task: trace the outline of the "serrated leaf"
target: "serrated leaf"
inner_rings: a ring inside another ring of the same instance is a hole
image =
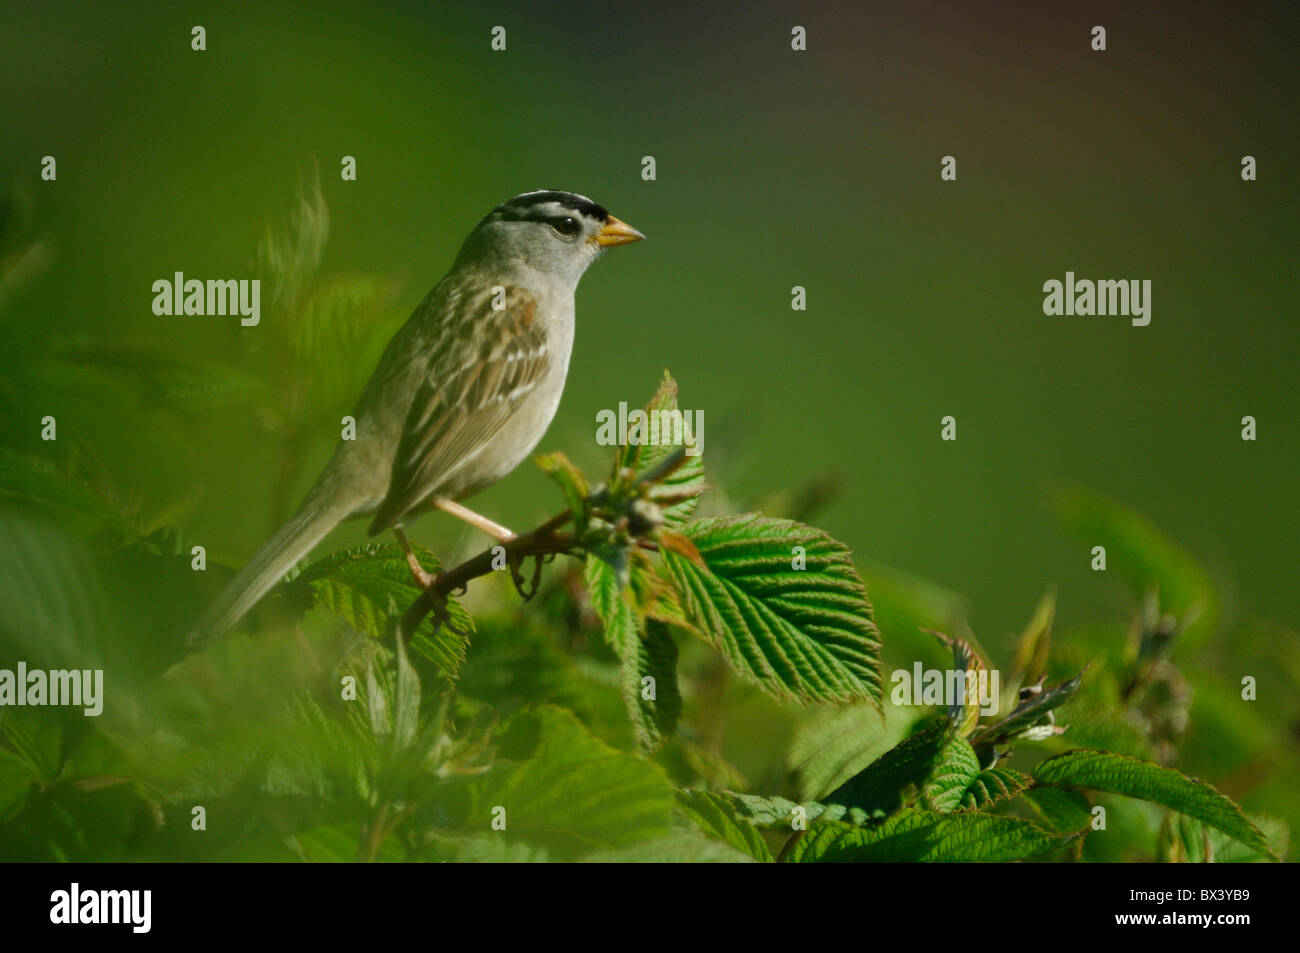
[[[1201,821],[1240,841],[1253,850],[1268,854],[1269,848],[1261,832],[1244,814],[1239,806],[1207,783],[1154,763],[1106,751],[1072,750],[1040,762],[1033,772],[1038,783],[1102,791],[1152,801]]]
[[[682,701],[677,680],[677,647],[667,626],[652,620],[642,621],[629,603],[626,594],[619,590],[616,576],[608,565],[595,557],[588,556],[585,575],[593,606],[603,623],[606,639],[621,660],[623,697],[642,749],[648,752],[656,750],[667,736],[674,732],[682,711]]]
[[[1027,775],[1013,769],[995,766],[984,770],[971,782],[962,797],[960,810],[985,810],[1002,800],[1015,797],[1032,785],[1032,779]]]
[[[735,801],[725,795],[701,790],[681,790],[676,793],[677,805],[701,830],[762,862],[770,862],[774,859],[764,839],[752,822],[739,816]]]
[[[626,468],[638,476],[646,473],[672,454],[679,446],[687,446],[685,421],[677,402],[677,385],[666,369],[660,386],[645,408],[650,436],[659,438],[659,443],[628,444],[620,447],[615,462],[616,471]],[[657,485],[651,492],[651,498],[662,497],[678,501],[663,507],[664,525],[676,526],[685,522],[693,511],[704,488],[704,472],[701,454],[688,452],[684,463]],[[702,422],[696,419],[691,439],[697,447],[702,437]]]
[[[934,810],[940,813],[950,813],[962,807],[966,793],[980,775],[979,761],[974,750],[960,733],[953,735],[937,760],[925,784],[924,795],[926,803]]]
[[[402,615],[422,594],[400,549],[392,544],[366,544],[322,557],[302,571],[289,585],[298,591],[309,591],[314,604],[321,605],[343,618],[357,630],[382,640],[391,636]],[[412,648],[435,663],[448,675],[454,676],[463,661],[473,625],[471,617],[453,598],[446,603],[451,620],[435,628],[432,615],[425,618],[410,640]],[[424,570],[436,573],[441,564],[432,552],[420,546],[414,546]]]
[[[1023,819],[972,812],[942,814],[916,811],[904,813],[875,826],[855,827],[833,822],[820,822],[812,826],[807,834],[793,845],[786,860],[797,863],[820,862],[1000,862],[1020,860],[1039,855],[1068,843],[1074,835],[1053,835]]]
[[[574,859],[594,850],[625,847],[672,833],[673,790],[660,769],[646,760],[618,751],[596,737],[568,711],[547,705],[517,714],[495,740],[502,758],[489,774],[470,783],[471,799],[467,823],[487,831],[498,806],[505,809],[505,837],[545,848],[557,859]]]
[[[688,617],[733,666],[777,699],[838,702],[866,699],[879,707],[882,690],[880,644],[870,605],[847,548],[820,531],[797,523],[752,514],[693,521],[681,530],[699,552],[705,567],[667,548],[662,551]],[[795,547],[802,547],[806,568],[794,569]]]
[[[918,795],[943,757],[953,737],[953,727],[948,721],[941,721],[912,735],[888,751],[825,798],[827,802],[861,809],[869,816],[882,816],[897,811],[913,793]]]

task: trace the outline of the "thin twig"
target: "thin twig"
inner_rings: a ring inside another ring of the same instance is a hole
[[[491,573],[499,556],[498,548],[503,548],[508,565],[526,558],[566,553],[572,550],[576,538],[571,534],[558,534],[554,532],[572,520],[571,510],[555,515],[533,530],[517,536],[503,544],[497,544],[447,571],[438,574],[432,587],[424,592],[403,616],[399,628],[399,636],[408,642],[428,614],[436,609],[434,599],[444,602],[450,594],[466,587],[471,580]]]

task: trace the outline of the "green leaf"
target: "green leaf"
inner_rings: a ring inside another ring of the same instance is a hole
[[[1050,712],[1070,699],[1078,689],[1086,669],[1077,675],[1057,685],[1029,695],[1004,719],[977,732],[971,739],[974,746],[1000,744],[1017,737],[1035,737],[1039,734],[1060,734],[1063,730],[1048,718]]]
[[[1055,590],[1049,590],[1040,600],[1030,621],[1018,639],[1013,657],[1012,672],[1013,684],[1035,683],[1045,672],[1051,648],[1051,634],[1055,613]]]
[[[175,413],[202,412],[268,401],[270,392],[264,380],[238,365],[203,359],[177,353],[152,342],[76,337],[59,342],[49,369],[62,380],[68,368],[93,375],[93,382],[111,385],[133,395],[141,404]]]
[[[593,606],[603,622],[606,639],[621,660],[623,697],[642,749],[648,752],[656,750],[667,736],[674,732],[682,710],[682,701],[677,680],[677,646],[667,626],[652,620],[642,621],[629,603],[625,593],[620,592],[616,575],[606,563],[593,556],[588,556],[585,575]]]
[[[859,824],[867,820],[866,815],[855,809],[850,809],[840,804],[813,802],[796,803],[784,798],[725,791],[712,792],[713,797],[726,801],[735,817],[764,828],[791,830],[796,817],[795,808],[803,808],[801,820],[843,820],[848,823]]]
[[[475,836],[464,841],[459,847],[453,859],[458,863],[543,863],[550,860],[546,850],[508,839],[500,833],[494,833]]]
[[[773,857],[764,839],[752,822],[742,817],[734,800],[726,795],[700,790],[683,790],[676,792],[677,806],[703,831],[744,852],[758,861],[771,862]]]
[[[963,673],[964,678],[955,683],[961,700],[954,698],[948,709],[949,717],[959,734],[967,735],[977,726],[981,713],[981,706],[987,701],[980,696],[981,675],[987,668],[984,661],[968,641],[958,637],[950,637],[940,632],[933,630],[929,632],[952,650],[956,672]]]
[[[306,861],[318,863],[344,863],[357,862],[358,850],[364,832],[362,824],[357,820],[317,826],[293,835],[288,845]],[[375,860],[385,862],[395,862],[403,859],[401,849],[394,839],[390,838],[384,842]]]
[[[1265,815],[1251,815],[1250,819],[1264,834],[1269,848],[1268,852],[1254,850],[1221,832],[1185,815],[1170,812],[1161,831],[1159,858],[1165,862],[1261,863],[1277,858],[1285,858],[1289,848],[1289,830],[1284,821]]]
[[[108,527],[127,537],[135,537],[131,526],[118,509],[99,495],[59,472],[48,459],[0,447],[0,503],[34,504],[47,512],[76,514]]]
[[[1066,833],[1086,830],[1090,827],[1093,819],[1091,803],[1082,791],[1046,786],[1035,786],[1023,792],[1021,799],[1028,804],[1045,828],[1055,833]]]
[[[616,471],[626,468],[638,476],[645,474],[675,452],[678,447],[685,446],[685,421],[678,407],[676,383],[666,369],[659,388],[645,408],[651,437],[658,439],[659,443],[628,444],[620,447],[615,460]],[[651,499],[663,499],[668,504],[663,507],[664,523],[669,526],[678,526],[688,519],[704,489],[704,473],[701,454],[688,452],[684,463],[651,490]],[[690,439],[699,447],[702,440],[702,424],[697,421]]]
[[[986,810],[999,801],[1015,797],[1030,787],[1032,780],[1029,776],[1013,769],[995,766],[982,771],[970,784],[962,796],[961,810]]]
[[[962,807],[968,790],[980,776],[980,766],[975,751],[962,735],[955,734],[942,752],[925,784],[924,794],[926,802],[932,809],[940,813],[950,813]]]
[[[545,848],[558,860],[574,859],[594,850],[625,847],[668,834],[672,831],[673,791],[662,771],[655,764],[612,748],[592,734],[569,712],[550,705],[517,714],[495,740],[502,758],[488,775],[472,781],[467,825],[489,833],[495,806],[505,808],[506,837]]]
[[[540,468],[557,482],[561,488],[574,519],[575,529],[579,535],[585,531],[587,519],[587,502],[590,492],[585,476],[563,453],[556,452],[535,456],[535,461]]]
[[[944,757],[953,738],[953,726],[945,720],[919,731],[888,751],[858,774],[827,796],[826,802],[859,808],[869,816],[880,816],[894,812],[920,792]],[[973,773],[967,772],[972,780],[978,772],[978,762]]]
[[[776,698],[809,701],[846,702],[865,698],[880,706],[882,686],[879,634],[872,620],[871,607],[846,547],[819,531],[795,522],[753,514],[693,521],[681,530],[699,552],[701,563],[667,546],[662,551],[688,617],[736,669]],[[794,568],[797,560],[804,560],[804,569]]]
[[[582,859],[587,863],[751,863],[755,860],[746,853],[730,845],[706,836],[698,831],[684,829],[643,842],[621,848],[596,852]]]
[[[392,634],[402,615],[422,594],[400,549],[394,544],[366,544],[325,556],[310,565],[289,584],[295,591],[309,591],[313,604],[324,606],[358,630],[384,640]],[[436,628],[432,615],[426,617],[411,639],[412,647],[439,666],[448,675],[454,676],[464,660],[469,635],[473,633],[473,620],[455,600],[449,598],[447,608],[452,620]],[[441,564],[432,552],[418,545],[414,548],[425,571],[436,572]]]
[[[789,862],[1002,862],[1026,859],[1064,845],[1073,839],[1073,835],[1053,835],[1027,821],[1016,818],[972,812],[941,814],[917,811],[904,813],[875,826],[854,827],[837,822],[820,822],[811,826],[808,833],[794,844],[787,858]]]
[[[1106,751],[1072,750],[1039,763],[1033,774],[1039,783],[1109,792],[1150,801],[1187,815],[1223,832],[1261,853],[1269,853],[1269,847],[1261,832],[1244,814],[1239,806],[1207,783],[1154,763]]]
[[[820,707],[811,710],[796,732],[787,757],[787,765],[795,776],[797,796],[806,799],[822,799],[907,736],[911,725],[902,711],[883,724],[878,711],[868,703],[863,702],[841,708]]]

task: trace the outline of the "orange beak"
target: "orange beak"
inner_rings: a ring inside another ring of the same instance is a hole
[[[629,243],[644,239],[644,235],[636,229],[611,215],[610,214],[601,230],[596,233],[591,240],[601,247],[610,247]]]

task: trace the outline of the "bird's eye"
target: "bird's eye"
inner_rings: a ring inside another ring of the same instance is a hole
[[[572,236],[577,234],[580,230],[580,226],[577,220],[571,217],[565,217],[554,220],[552,224],[555,230],[564,236]]]

